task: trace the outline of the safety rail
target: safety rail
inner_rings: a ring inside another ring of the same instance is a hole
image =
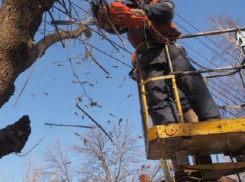
[[[169,68],[170,71],[168,75],[158,77],[150,78],[146,80],[143,79],[143,73],[140,68],[140,67],[136,61],[136,64],[137,70],[140,70],[139,79],[140,92],[141,108],[142,120],[145,121],[145,128],[148,129],[150,128],[149,116],[147,103],[146,94],[145,84],[154,81],[170,79],[172,80],[173,89],[177,108],[178,110],[178,114],[180,119],[180,123],[184,123],[184,119],[179,97],[178,88],[177,86],[175,77],[181,75],[190,75],[203,73],[220,72],[232,70],[236,70],[231,73],[225,74],[208,75],[203,77],[204,81],[207,78],[212,78],[216,77],[229,76],[239,72],[242,83],[244,88],[245,88],[245,79],[241,69],[245,69],[245,58],[244,59],[240,65],[236,65],[230,66],[211,69],[206,69],[191,71],[173,71],[172,63],[170,57],[168,46],[169,45],[165,44],[165,51]],[[238,33],[241,31],[245,30],[245,26],[244,28],[238,28],[228,29],[217,31],[215,31],[200,33],[189,35],[185,35],[173,38],[176,39],[181,39],[197,37],[210,35],[214,35],[232,32],[237,32],[237,36],[238,42],[240,38],[240,40],[243,44],[240,44],[244,46],[245,42],[245,41],[245,37],[240,37],[242,36]],[[219,109],[243,108],[245,106],[245,102],[244,104],[231,106],[220,106]],[[245,52],[243,52],[244,56],[245,56]],[[241,39],[244,39],[242,42],[241,40]]]

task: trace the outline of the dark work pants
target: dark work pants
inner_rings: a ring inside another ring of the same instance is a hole
[[[178,76],[176,78],[178,87],[184,94],[188,100],[188,102],[197,115],[200,121],[204,121],[213,119],[220,118],[220,114],[218,108],[210,94],[208,89],[200,74],[196,75]],[[179,119],[175,101],[173,97],[170,81],[160,80],[161,81],[150,82],[146,84],[149,111],[153,121],[157,124],[165,124],[178,123]],[[161,63],[161,59],[166,55],[163,56],[163,51],[158,55],[154,55],[154,60],[158,60],[158,63],[151,64],[145,65],[142,67],[144,74],[144,79],[160,76],[168,73],[168,66],[165,59]],[[193,66],[191,65],[183,52],[181,53],[171,49],[175,49],[172,44],[170,47],[170,54],[172,58],[172,63],[174,71],[186,71],[195,70]],[[150,51],[146,54],[139,54],[138,60],[141,61],[145,59],[144,56],[149,58]],[[185,97],[181,94],[182,99]]]

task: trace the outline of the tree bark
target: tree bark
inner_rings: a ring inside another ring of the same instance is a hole
[[[0,158],[2,158],[4,156],[14,152],[16,153],[20,153],[26,142],[31,132],[30,121],[28,116],[23,116],[20,120],[13,124],[8,126],[0,131]]]
[[[20,73],[22,72],[29,57],[29,52],[34,45],[32,44],[34,36],[38,29],[42,21],[43,13],[51,8],[55,1],[56,0],[39,0],[35,1],[23,0],[2,0],[2,6],[0,10],[0,35],[1,39],[0,44],[0,101],[0,107],[9,100],[14,91],[14,82]]]

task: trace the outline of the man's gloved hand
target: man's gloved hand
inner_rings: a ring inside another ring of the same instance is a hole
[[[129,77],[134,80],[137,81],[139,81],[139,75],[137,70],[133,68],[129,73]]]
[[[142,16],[142,17],[146,15],[144,11],[145,10],[139,9],[130,9],[130,11],[134,14],[132,15],[138,16]]]

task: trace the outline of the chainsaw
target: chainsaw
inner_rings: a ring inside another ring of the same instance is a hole
[[[92,2],[92,11],[95,16],[88,19],[89,20],[67,21],[58,20],[56,21],[52,21],[51,23],[59,25],[70,25],[74,24],[91,25],[96,25],[100,28],[110,33],[116,33],[122,41],[119,34],[127,32],[131,29],[142,27],[146,27],[152,37],[156,42],[161,43],[165,43],[168,41],[168,37],[178,37],[181,33],[176,27],[173,22],[165,23],[149,21],[147,16],[137,16],[132,13],[132,9],[141,8],[136,6],[130,6],[120,1],[115,1],[109,4],[108,5],[106,0],[102,0],[105,2],[105,5],[100,4],[96,4]],[[137,0],[131,0],[131,2],[135,2]],[[121,42],[125,45],[124,41]]]
[[[101,8],[99,8],[97,12],[94,12],[94,17],[90,17],[89,19],[85,20],[69,21],[71,20],[57,20],[51,21],[52,24],[61,25],[71,25],[75,24],[80,25],[78,24],[85,25],[94,25],[98,26],[98,27],[108,31],[112,29],[111,25],[109,21],[111,21],[114,27],[118,30],[126,29],[138,26],[143,26],[148,19],[147,16],[142,16],[144,17],[135,16],[131,11],[130,12],[131,8],[127,6],[122,2],[120,1],[116,1],[111,3],[107,6],[101,6]]]

